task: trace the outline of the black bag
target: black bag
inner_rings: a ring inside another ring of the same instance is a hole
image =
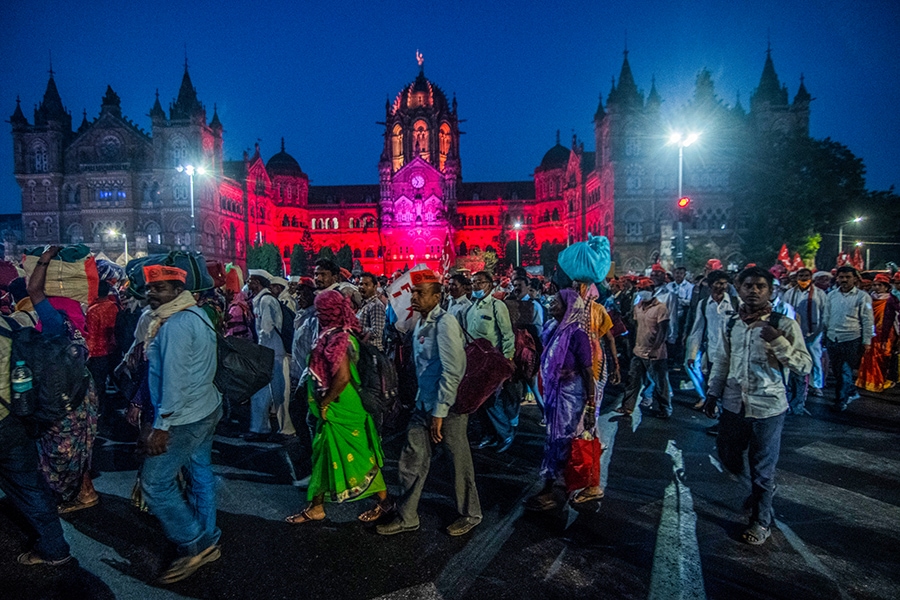
[[[284,350],[287,354],[291,354],[292,352],[294,329],[293,325],[295,317],[295,313],[283,303],[278,301],[281,309],[282,323],[279,333],[283,344]]]
[[[249,398],[271,382],[274,366],[274,351],[249,340],[232,337],[224,337],[199,315],[190,310],[208,327],[215,333],[217,340],[217,367],[213,385],[230,401],[241,402]]]
[[[374,418],[380,431],[385,414],[389,415],[393,412],[398,401],[398,392],[399,388],[397,372],[392,361],[372,344],[357,340],[359,344],[359,359],[356,366],[360,379],[359,392],[363,406]]]
[[[10,374],[18,361],[23,361],[32,373],[31,403],[26,407],[19,406],[12,400],[0,399],[13,413],[25,422],[29,435],[36,438],[81,404],[90,384],[90,375],[86,367],[88,352],[84,345],[73,341],[64,335],[52,336],[43,334],[32,327],[23,327],[12,318],[3,317],[10,329],[0,328],[0,335],[11,339]]]

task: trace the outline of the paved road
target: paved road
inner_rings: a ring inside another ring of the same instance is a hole
[[[897,398],[862,398],[841,416],[828,412],[823,401],[812,405],[813,417],[790,418],[785,428],[776,499],[777,527],[764,547],[752,548],[738,541],[746,519],[741,509],[748,485],[723,473],[715,457],[714,439],[704,433],[710,421],[688,408],[693,398],[677,396],[674,418],[666,422],[636,415],[630,422],[613,419],[616,395],[609,393],[601,421],[605,446],[603,472],[606,494],[601,506],[536,515],[522,513],[522,500],[540,486],[537,475],[543,438],[535,406],[524,406],[520,436],[508,454],[475,451],[475,467],[486,520],[468,536],[452,539],[441,530],[455,518],[448,470],[438,453],[421,507],[421,530],[385,539],[354,520],[363,505],[329,506],[327,523],[290,526],[282,518],[304,505],[303,475],[309,470],[300,445],[248,444],[235,437],[240,423],[223,423],[213,449],[219,485],[219,517],[222,530],[222,559],[185,581],[163,588],[152,583],[166,561],[167,546],[154,517],[137,512],[128,502],[137,467],[127,428],[105,431],[94,460],[101,505],[67,516],[63,524],[78,562],[58,569],[17,566],[12,560],[26,545],[4,501],[0,506],[0,598],[36,598],[284,598],[288,599],[457,598],[484,599],[673,598],[896,598],[900,593],[900,404]],[[387,479],[394,482],[402,434],[386,438]]]

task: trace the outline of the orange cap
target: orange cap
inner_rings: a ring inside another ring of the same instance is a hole
[[[410,272],[411,282],[413,286],[426,283],[440,283],[440,280],[434,272],[429,269]]]
[[[182,283],[186,283],[186,271],[176,267],[160,265],[143,266],[144,277],[146,284],[163,281],[179,281]]]

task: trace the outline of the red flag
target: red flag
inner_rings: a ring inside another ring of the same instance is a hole
[[[853,256],[850,263],[853,267],[860,271],[864,269],[864,262],[861,251],[861,247],[857,246],[854,251]]]
[[[846,265],[850,263],[850,255],[845,252],[840,252],[837,258],[836,265],[838,268],[842,266]]]
[[[778,255],[778,261],[787,269],[791,269],[791,257],[787,246],[784,243]]]
[[[800,255],[799,252],[795,252],[793,261],[791,267],[791,271],[793,272],[805,267],[805,264]]]
[[[442,258],[441,267],[444,274],[446,275],[449,271],[451,267],[455,262],[455,251],[448,232],[446,236],[442,252]]]

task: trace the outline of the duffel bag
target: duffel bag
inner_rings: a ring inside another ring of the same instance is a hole
[[[492,396],[503,383],[512,377],[514,370],[512,363],[496,348],[487,340],[483,338],[475,339],[463,328],[467,341],[465,349],[467,363],[466,370],[458,389],[456,402],[451,409],[460,414],[470,414],[475,412],[488,398]]]
[[[142,258],[131,260],[126,267],[126,273],[130,282],[130,287],[138,298],[142,298],[146,296],[143,266],[155,265],[174,266],[187,272],[185,287],[189,292],[198,292],[214,288],[214,282],[207,268],[206,260],[202,254],[198,252],[173,251],[167,254],[150,255]]]
[[[558,265],[572,280],[599,284],[604,281],[611,267],[611,256],[609,240],[603,236],[593,236],[588,233],[588,240],[584,242],[579,242],[572,244],[559,253],[558,260]]]

